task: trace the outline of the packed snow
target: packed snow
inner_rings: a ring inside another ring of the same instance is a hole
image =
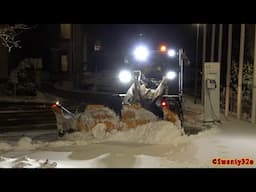
[[[12,147],[11,145],[7,143],[1,142],[0,145],[0,151],[7,151],[13,148]]]
[[[2,168],[37,168],[56,168],[57,164],[56,162],[49,162],[49,160],[48,159],[44,160],[39,160],[30,158],[26,156],[23,156],[19,158],[12,158],[0,157],[0,164]]]
[[[173,123],[166,121],[159,121],[155,122],[151,122],[144,125],[139,126],[133,129],[128,129],[130,130],[116,132],[116,133],[111,135],[107,140],[111,141],[115,141],[133,143],[154,144],[171,144],[176,145],[180,143],[178,142],[182,142],[186,141],[187,137],[186,136],[182,136],[182,131],[176,127]]]

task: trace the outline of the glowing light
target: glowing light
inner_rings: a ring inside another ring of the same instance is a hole
[[[134,51],[134,55],[136,60],[141,61],[146,61],[149,56],[149,51],[147,47],[143,46],[138,46]]]
[[[167,47],[165,45],[161,45],[160,48],[161,53],[162,52],[166,52],[167,51]]]
[[[169,104],[165,101],[162,101],[161,104],[162,107],[167,107],[168,105]]]
[[[120,81],[123,83],[128,83],[132,80],[132,76],[131,72],[127,70],[122,70],[124,71],[120,71],[119,76],[118,76]]]
[[[169,73],[168,71],[166,75],[167,79],[173,80],[171,79],[174,79],[176,76],[176,72],[172,71],[169,71]]]
[[[167,54],[169,55],[167,56],[174,57],[176,55],[176,51],[174,49],[170,49],[171,50],[168,50]]]

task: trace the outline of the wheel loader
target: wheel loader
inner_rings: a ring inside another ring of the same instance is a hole
[[[164,61],[171,59],[170,62],[166,62],[162,65],[159,65],[159,60],[157,60],[157,66],[134,65],[121,70],[118,76],[120,83],[129,83],[130,85],[126,93],[114,93],[112,97],[121,97],[122,105],[122,109],[119,114],[115,113],[112,109],[107,106],[95,104],[89,105],[85,108],[84,112],[76,114],[72,113],[61,104],[58,101],[54,104],[51,107],[56,116],[58,134],[60,137],[69,132],[78,131],[92,131],[97,124],[102,123],[105,125],[107,132],[136,128],[137,126],[163,119],[164,120],[169,121],[176,125],[178,129],[182,129],[183,121],[182,99],[183,91],[183,65],[185,56],[183,49],[178,49],[180,50],[170,52],[169,50]],[[147,70],[151,68],[156,69],[155,71]],[[160,51],[161,56],[165,56]],[[157,68],[161,66],[161,70]]]

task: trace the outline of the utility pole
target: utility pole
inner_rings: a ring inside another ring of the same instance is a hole
[[[245,34],[245,24],[241,24],[241,28],[240,41],[240,47],[239,64],[238,79],[238,83],[237,100],[237,118],[240,119],[241,117],[241,108],[242,92],[242,86],[243,70],[244,54],[244,50]]]
[[[228,27],[228,42],[227,59],[227,63],[226,80],[226,84],[225,105],[225,115],[227,118],[229,111],[229,107],[230,85],[230,81],[231,65],[231,61],[232,45],[232,24],[229,24]]]
[[[219,39],[218,46],[219,44],[218,51],[218,61],[221,65],[222,51],[222,43],[223,29],[223,24],[220,24],[219,27]]]
[[[252,109],[251,122],[254,123],[256,122],[256,116],[255,118],[256,112],[256,25],[254,25],[254,34],[255,32],[254,39],[254,58],[253,56],[254,61],[253,74],[253,85],[252,100]]]
[[[195,66],[195,76],[194,91],[194,102],[196,105],[197,97],[197,91],[198,87],[197,89],[198,81],[198,54],[199,40],[200,24],[197,24],[197,28],[196,41],[196,51]]]
[[[206,60],[206,43],[207,37],[206,39],[207,35],[207,24],[203,24],[203,44],[202,59],[202,80],[201,95],[201,104],[204,104],[204,84],[205,86],[204,77],[204,64]]]
[[[216,24],[212,24],[212,31],[211,46],[211,56],[210,61],[213,62],[214,62],[214,55],[215,41],[215,32]]]

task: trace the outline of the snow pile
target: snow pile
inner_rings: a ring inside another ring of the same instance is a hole
[[[51,148],[60,147],[70,146],[74,144],[74,142],[72,141],[65,141],[59,140],[61,141],[55,141],[47,143],[47,147],[53,147]]]
[[[7,143],[1,142],[0,145],[0,151],[12,151],[10,150],[17,151],[27,151],[34,150],[42,148],[54,148],[71,146],[76,145],[86,145],[88,144],[90,140],[92,140],[91,143],[93,143],[93,139],[95,139],[92,134],[90,131],[90,133],[86,132],[74,132],[76,133],[69,134],[65,136],[62,140],[58,140],[49,142],[36,141],[32,142],[32,139],[29,137],[23,137],[16,143],[11,145]]]
[[[35,148],[37,146],[33,146],[32,141],[33,140],[29,137],[22,137],[17,143],[17,145],[15,149],[20,150],[31,150]]]
[[[133,113],[134,115],[134,119],[137,120],[142,120],[140,119],[151,121],[156,121],[158,119],[156,115],[155,115],[151,112],[141,107],[137,108],[135,108],[128,106],[123,106],[122,113],[126,113],[124,112],[129,111]]]
[[[181,130],[176,127],[173,123],[166,121],[158,121],[156,122],[151,122],[147,124],[139,126],[133,129],[131,129],[113,134],[106,140],[111,141],[117,141],[133,143],[155,144],[172,144],[176,146],[177,145],[181,143],[187,142],[188,140],[187,136],[182,136],[182,134]]]
[[[105,119],[112,119],[118,121],[119,119],[119,118],[114,111],[109,108],[102,105],[88,105],[85,111],[84,110],[84,115],[92,118],[92,120]]]
[[[109,108],[102,105],[88,105],[84,112],[76,119],[78,119],[76,124],[75,127],[79,130],[85,130],[89,131],[90,130],[97,124],[101,123],[105,123],[108,129],[117,128],[118,128],[120,123],[119,116],[117,116],[115,112]]]
[[[116,129],[110,130],[112,131],[107,131],[107,128],[105,124],[103,123],[98,123],[93,129],[87,132],[85,131],[71,133],[64,136],[63,141],[58,141],[49,143],[48,146],[55,147],[57,147],[63,145],[85,145],[95,143],[99,143],[112,134],[114,134],[118,132]]]
[[[93,136],[91,132],[82,131],[80,132],[75,132],[68,134],[65,135],[63,139],[65,140],[72,141],[82,140],[86,141],[84,140],[89,140],[93,138]]]
[[[12,146],[10,144],[1,142],[0,145],[0,151],[7,151],[12,149]]]
[[[104,123],[100,123],[98,124],[92,129],[92,133],[95,138],[98,139],[103,139],[106,135],[106,125]]]
[[[27,156],[22,156],[24,157],[16,158],[12,158],[0,157],[0,168],[55,168],[57,167],[57,163],[55,162],[49,162],[49,160],[48,159],[44,160],[40,160],[28,158]]]
[[[195,135],[191,135],[188,137],[192,138],[196,138],[194,139],[200,138],[204,138],[202,137],[208,138],[208,137],[217,135],[217,134],[221,133],[221,129],[216,126],[213,126],[212,128],[201,131],[197,134]]]
[[[108,141],[116,141],[130,143],[156,144],[172,144],[176,146],[181,143],[188,142],[189,138],[185,135],[182,136],[182,130],[177,128],[174,124],[168,121],[155,121],[157,122],[152,122],[129,129],[120,131],[114,130],[108,132],[105,124],[101,123],[97,124],[91,131],[87,132],[76,132],[69,134],[64,137],[65,140],[61,141],[52,142],[47,145],[50,147],[56,147],[72,145],[85,145],[93,143],[98,143]]]
[[[0,143],[0,151],[8,151],[13,149],[20,150],[30,150],[35,149],[37,145],[32,144],[32,139],[29,137],[23,137],[15,144],[17,145],[11,145],[7,143]]]
[[[17,145],[11,145],[7,143],[0,143],[0,151],[8,151],[13,149],[20,150],[31,150],[36,148],[37,147],[36,143],[34,146],[32,143],[32,139],[28,137],[23,137],[15,144]]]

